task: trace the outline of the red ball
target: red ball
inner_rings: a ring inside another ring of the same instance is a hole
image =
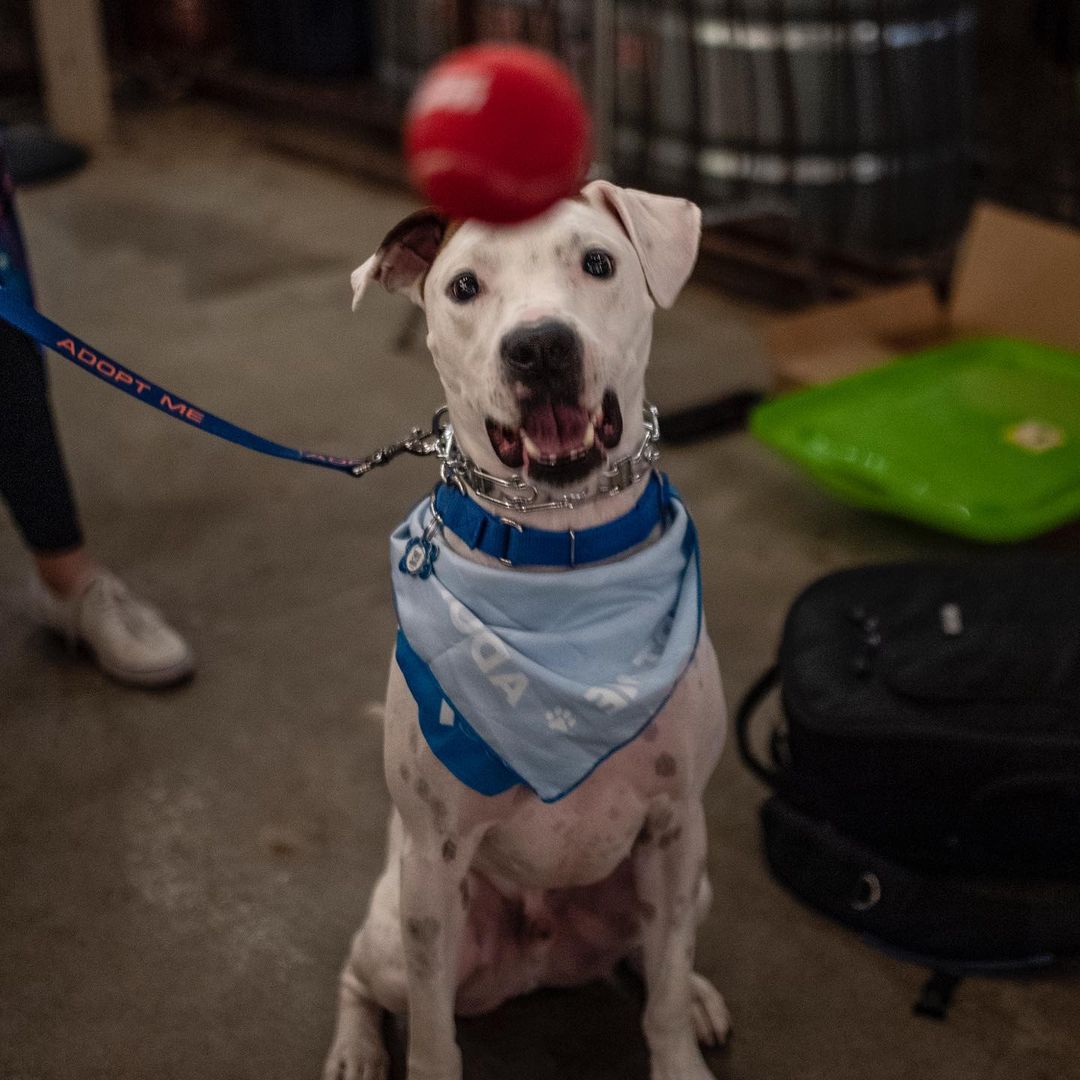
[[[495,224],[515,223],[540,214],[558,200],[577,193],[584,179],[590,160],[590,128],[587,110],[572,75],[557,61],[545,52],[519,45],[483,44],[454,51],[429,71],[415,92],[407,113],[404,144],[410,180],[436,207],[453,218],[472,218]]]

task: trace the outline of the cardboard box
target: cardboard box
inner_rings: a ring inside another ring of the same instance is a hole
[[[1080,231],[992,204],[978,204],[958,253],[949,305],[940,305],[929,282],[916,282],[843,303],[822,305],[799,313],[770,319],[763,329],[778,388],[789,389],[831,381],[884,363],[905,354],[956,339],[990,335],[1013,336],[1080,351]]]

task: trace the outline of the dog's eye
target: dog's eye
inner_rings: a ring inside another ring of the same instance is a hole
[[[480,293],[480,284],[475,274],[471,271],[464,271],[452,280],[447,290],[449,297],[455,302],[461,304],[467,303],[475,298]]]
[[[614,273],[614,260],[610,254],[600,249],[591,249],[585,253],[582,264],[584,271],[591,276],[599,278],[610,278]]]

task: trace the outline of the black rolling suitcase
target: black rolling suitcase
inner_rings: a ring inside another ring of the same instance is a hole
[[[960,564],[929,563],[871,566],[834,573],[811,586],[795,601],[786,621],[777,664],[749,691],[737,714],[736,729],[742,758],[775,792],[761,810],[766,856],[775,878],[809,904],[901,956],[926,962],[936,973],[917,1008],[943,1016],[955,980],[964,973],[1039,967],[1080,955],[1080,561],[1025,557]],[[765,760],[752,747],[750,724],[758,705],[779,685],[785,723],[773,732]]]

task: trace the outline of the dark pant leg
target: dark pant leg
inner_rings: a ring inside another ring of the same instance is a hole
[[[50,409],[44,359],[36,344],[0,319],[0,492],[28,546],[36,553],[56,553],[78,547],[82,538],[70,486],[55,433]]]
[[[0,318],[0,496],[6,502],[28,546],[37,553],[62,552],[79,546],[82,542],[75,506],[54,428],[49,401],[44,358],[35,343]],[[14,206],[13,185],[4,160],[3,134],[0,130],[0,287],[11,288],[23,301],[32,302],[26,259]]]

